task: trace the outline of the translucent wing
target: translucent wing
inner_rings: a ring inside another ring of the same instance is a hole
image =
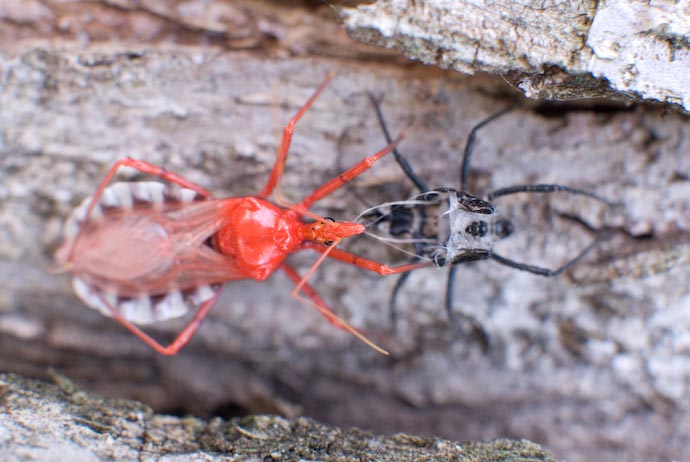
[[[86,223],[82,223],[90,197],[72,212],[65,224],[65,243],[57,253],[57,260],[68,266],[74,275],[73,286],[76,294],[88,306],[111,316],[108,304],[126,319],[136,324],[146,324],[182,316],[213,297],[221,288],[222,282],[247,277],[237,269],[233,259],[217,252],[209,245],[210,237],[221,227],[227,223],[226,212],[234,206],[233,199],[207,200],[191,190],[155,182],[119,182],[107,187]]]

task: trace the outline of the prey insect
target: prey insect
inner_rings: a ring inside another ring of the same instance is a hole
[[[304,299],[299,293],[307,294],[308,301],[333,325],[351,333],[376,350],[385,352],[336,315],[306,281],[327,256],[384,275],[405,272],[425,265],[416,263],[393,268],[335,248],[339,240],[365,232],[365,225],[319,217],[308,212],[309,207],[367,170],[378,160],[390,152],[403,135],[374,155],[368,157],[318,188],[299,203],[291,205],[276,197],[276,204],[267,199],[279,183],[283,173],[295,126],[333,77],[329,75],[285,127],[276,160],[266,186],[255,196],[216,199],[205,189],[179,175],[143,161],[127,158],[117,161],[111,168],[91,198],[87,198],[66,222],[66,241],[56,254],[58,262],[74,275],[73,284],[76,294],[87,305],[113,317],[157,352],[168,355],[177,353],[191,338],[218,298],[224,282],[248,278],[264,280],[280,267],[295,285],[292,295]],[[196,310],[192,318],[170,344],[165,347],[137,326],[182,316],[191,310]],[[322,254],[303,277],[284,260],[292,253],[308,249]],[[156,182],[126,182],[108,185],[121,167],[129,167],[165,180],[167,184]]]
[[[475,126],[470,133],[465,147],[459,174],[459,189],[447,187],[432,189],[414,171],[408,162],[397,149],[393,148],[393,155],[405,174],[420,192],[407,200],[391,202],[370,208],[361,214],[356,221],[363,221],[367,227],[366,234],[393,245],[411,244],[413,261],[432,261],[436,267],[449,267],[445,298],[445,307],[450,320],[455,316],[452,308],[458,264],[467,262],[491,259],[503,265],[519,270],[546,277],[558,276],[579,262],[596,244],[596,239],[573,258],[556,269],[552,269],[520,262],[505,257],[493,251],[495,243],[513,234],[514,225],[508,218],[501,215],[493,203],[498,197],[521,193],[543,194],[561,191],[588,197],[610,206],[611,202],[592,193],[578,189],[556,184],[526,184],[498,189],[489,193],[484,200],[466,192],[470,163],[477,134],[482,127],[515,108],[511,107],[495,113]],[[393,324],[396,318],[396,299],[411,273],[403,273],[393,288],[389,306]],[[378,100],[373,95],[369,95],[385,138],[391,140]],[[461,315],[465,320],[469,321],[486,346],[488,341],[487,337],[469,316]]]

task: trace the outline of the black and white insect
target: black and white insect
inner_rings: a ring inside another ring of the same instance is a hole
[[[458,189],[446,187],[432,189],[414,171],[410,165],[397,149],[393,150],[394,157],[405,174],[420,192],[407,200],[384,203],[366,210],[357,218],[366,224],[368,235],[396,246],[411,245],[413,250],[409,252],[415,261],[431,259],[437,267],[450,267],[444,303],[450,320],[455,316],[452,306],[458,264],[491,259],[508,267],[546,277],[558,276],[579,262],[597,243],[596,238],[577,255],[556,269],[552,269],[520,262],[505,257],[493,251],[495,243],[513,234],[514,226],[511,220],[501,214],[492,202],[495,198],[520,193],[533,193],[540,194],[560,191],[588,197],[610,206],[611,202],[591,192],[556,184],[526,184],[503,188],[491,192],[483,199],[466,192],[470,163],[477,134],[482,127],[514,109],[510,107],[492,115],[475,126],[470,132],[465,148],[460,169]],[[411,273],[404,273],[399,278],[393,290],[390,301],[391,322],[396,323],[396,298]],[[385,138],[390,141],[390,136],[377,98],[369,94]],[[487,345],[488,338],[471,317],[461,314],[462,318],[470,323],[483,344]]]

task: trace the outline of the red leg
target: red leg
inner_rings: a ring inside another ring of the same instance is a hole
[[[369,340],[357,330],[345,321],[338,317],[328,305],[323,301],[312,287],[307,283],[306,279],[299,275],[296,270],[287,264],[280,266],[296,286],[291,294],[296,298],[308,302],[318,310],[327,320],[331,324],[354,335],[362,341],[377,351],[387,355],[388,352],[379,347]],[[309,298],[308,300],[298,294],[302,290]]]
[[[201,324],[201,323],[217,300],[222,290],[220,288],[214,296],[203,304],[197,311],[192,319],[169,345],[165,347],[138,327],[125,318],[116,310],[102,297],[100,297],[103,302],[109,309],[114,318],[130,331],[158,353],[165,355],[174,355],[178,353],[180,349],[188,343]]]
[[[294,268],[284,263],[281,267],[295,285],[301,284],[301,289],[316,305],[320,313],[333,325],[341,329],[347,330],[344,323],[340,319],[307,282],[303,281],[303,279]]]
[[[91,214],[93,209],[98,202],[105,189],[117,172],[122,167],[130,167],[144,173],[160,177],[165,180],[179,185],[185,188],[193,190],[205,198],[211,197],[211,193],[202,187],[192,182],[177,174],[168,171],[161,167],[156,166],[147,162],[126,157],[115,162],[106,175],[94,194],[86,210],[82,223],[86,223]],[[66,261],[71,262],[74,250],[80,235],[79,233],[74,240]]]
[[[301,249],[312,249],[323,254],[328,252],[328,257],[363,268],[370,271],[375,272],[381,275],[386,275],[402,273],[421,268],[433,266],[433,262],[423,262],[404,265],[392,268],[378,262],[361,257],[339,249],[330,247],[311,241],[306,241],[301,244]]]
[[[272,172],[266,185],[263,191],[257,197],[265,198],[269,196],[282,176],[284,169],[295,126],[299,120],[313,104],[316,99],[334,77],[334,73],[329,73],[313,94],[289,122],[284,128],[282,141]]]
[[[207,198],[211,197],[211,193],[202,187],[192,182],[177,174],[170,172],[163,168],[146,162],[126,157],[115,162],[97,189],[86,212],[85,219],[89,216],[93,208],[100,198],[104,190],[121,167],[130,167],[144,173],[159,177],[165,180],[179,185],[185,188],[193,190],[202,196]]]
[[[315,202],[327,196],[373,166],[375,162],[389,153],[394,149],[404,136],[404,131],[385,148],[373,155],[365,158],[360,162],[338,176],[329,181],[317,189],[309,196],[302,200],[302,202],[295,207],[299,210],[306,210]]]

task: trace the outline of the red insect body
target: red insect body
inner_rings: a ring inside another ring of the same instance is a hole
[[[218,297],[222,282],[247,278],[264,280],[280,267],[296,285],[293,295],[302,289],[314,305],[333,325],[350,332],[374,348],[385,353],[337,316],[305,281],[326,256],[382,274],[405,272],[428,264],[412,264],[394,268],[350,254],[331,245],[346,237],[362,233],[365,227],[361,224],[329,221],[312,215],[306,210],[310,205],[331,193],[372,166],[376,161],[391,151],[400,139],[320,187],[299,204],[283,208],[267,200],[282,175],[295,124],[304,114],[331,79],[330,74],[285,128],[280,150],[268,183],[259,196],[213,199],[208,191],[180,176],[145,162],[126,158],[115,163],[83,211],[80,227],[58,251],[57,258],[75,277],[75,290],[85,303],[111,315],[155,350],[163,354],[175,354],[187,343]],[[181,316],[190,308],[198,308],[194,317],[171,344],[164,347],[135,325]],[[128,166],[183,187],[174,191],[157,183],[119,183],[106,187],[121,166]],[[312,249],[323,254],[303,278],[284,261],[289,254],[304,249]],[[307,223],[301,221],[304,215],[317,221]],[[76,222],[82,210],[74,212]]]

